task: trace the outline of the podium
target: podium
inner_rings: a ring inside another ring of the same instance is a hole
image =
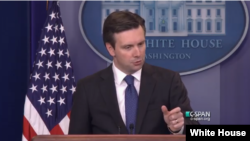
[[[186,136],[184,135],[38,135],[31,140],[34,141],[73,141],[186,141]]]

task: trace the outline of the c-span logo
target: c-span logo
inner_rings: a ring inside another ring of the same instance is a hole
[[[105,47],[102,40],[102,26],[105,19],[111,12],[122,10],[127,10],[138,14],[146,20],[146,48],[146,62],[158,66],[170,69],[178,72],[182,75],[190,74],[202,71],[212,67],[222,62],[234,53],[241,44],[245,37],[248,29],[249,18],[247,8],[245,3],[240,1],[230,1],[213,0],[209,1],[89,1],[83,2],[80,8],[79,19],[80,28],[83,36],[90,48],[102,58],[108,62],[112,62],[112,59]]]

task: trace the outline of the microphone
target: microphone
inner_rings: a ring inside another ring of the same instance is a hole
[[[130,132],[130,134],[133,134],[134,126],[134,124],[130,124],[129,126]]]
[[[121,126],[118,126],[118,134],[121,134]]]

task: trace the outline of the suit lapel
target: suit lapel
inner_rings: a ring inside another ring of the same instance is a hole
[[[138,103],[138,109],[137,114],[135,134],[139,134],[143,120],[144,117],[146,112],[147,108],[151,95],[153,92],[156,81],[155,82],[153,71],[150,67],[150,66],[145,63],[142,69],[141,80],[139,96]]]
[[[118,103],[116,94],[116,90],[115,86],[113,73],[112,69],[112,65],[110,65],[101,75],[101,76],[103,79],[103,80],[100,85],[101,93],[104,99],[106,104],[107,104],[108,111],[109,111],[111,116],[115,122],[115,123],[117,127],[117,133],[118,131],[118,125],[121,129],[121,134],[124,133],[128,133],[128,132],[124,123],[121,116]]]

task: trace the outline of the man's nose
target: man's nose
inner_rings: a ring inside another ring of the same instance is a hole
[[[136,46],[134,49],[134,56],[137,57],[141,55],[140,48]]]

